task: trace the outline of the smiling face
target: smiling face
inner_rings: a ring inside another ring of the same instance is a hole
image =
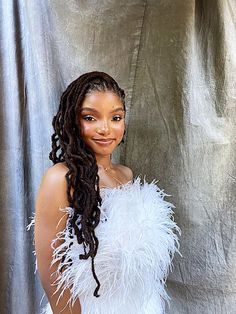
[[[81,134],[84,141],[90,148],[94,151],[95,155],[103,156],[107,156],[111,154],[121,141],[123,137],[125,128],[125,115],[124,106],[120,98],[114,93],[109,91],[103,92],[98,91],[94,91],[86,96],[80,109],[79,116],[79,121],[81,130]]]

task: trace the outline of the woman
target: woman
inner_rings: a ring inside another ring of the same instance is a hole
[[[178,239],[173,230],[180,230],[172,219],[172,204],[164,200],[165,193],[154,182],[142,184],[139,177],[134,179],[131,169],[123,165],[111,163],[112,152],[123,140],[125,132],[125,94],[114,79],[104,72],[90,72],[82,75],[70,84],[62,95],[59,109],[53,120],[53,125],[55,132],[52,136],[52,150],[49,156],[54,165],[48,169],[44,175],[37,195],[35,220],[29,225],[35,224],[35,247],[39,276],[49,301],[43,313],[110,314],[116,313],[129,314],[164,314],[165,302],[168,298],[164,288],[165,281],[171,261],[178,245]]]

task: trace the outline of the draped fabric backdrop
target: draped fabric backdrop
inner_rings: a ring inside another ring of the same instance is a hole
[[[39,304],[43,293],[38,277],[34,275],[33,234],[25,230],[34,209],[35,196],[43,173],[52,163],[47,159],[51,146],[50,137],[52,133],[51,121],[58,108],[60,95],[69,82],[85,72],[95,70],[105,71],[116,78],[127,94],[127,128],[125,144],[121,145],[113,157],[114,161],[123,163],[133,168],[135,175],[142,174],[149,180],[157,178],[161,187],[172,196],[167,199],[175,204],[176,219],[182,230],[181,245],[182,258],[177,255],[174,260],[174,269],[166,283],[171,299],[169,314],[236,314],[236,204],[235,196],[236,168],[236,0],[128,0],[70,0],[66,1],[60,0],[0,0],[0,42],[1,46],[0,71],[1,115],[0,134],[1,138],[0,251],[0,306],[2,314],[26,314],[39,313]]]

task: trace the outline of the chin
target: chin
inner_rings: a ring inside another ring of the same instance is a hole
[[[112,154],[115,149],[116,148],[112,149],[105,149],[97,150],[99,149],[94,150],[95,154],[103,155],[106,156]]]

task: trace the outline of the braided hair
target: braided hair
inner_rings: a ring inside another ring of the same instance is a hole
[[[67,195],[69,206],[74,208],[74,214],[69,221],[70,230],[74,229],[79,244],[83,244],[84,254],[79,255],[79,259],[87,259],[91,257],[91,262],[92,273],[97,285],[93,295],[99,297],[98,292],[100,284],[95,272],[94,261],[97,251],[99,243],[95,233],[95,229],[100,220],[100,211],[99,206],[102,200],[99,191],[99,183],[98,168],[94,151],[84,143],[81,135],[81,131],[78,119],[78,112],[86,96],[94,91],[99,91],[103,92],[108,91],[112,92],[118,96],[123,104],[125,109],[125,95],[124,91],[111,76],[103,72],[93,71],[82,75],[71,83],[62,94],[58,111],[54,117],[52,123],[55,132],[51,135],[52,145],[52,149],[49,155],[49,159],[55,164],[61,162],[65,162],[69,170],[65,175],[67,183]],[[73,195],[71,196],[71,188],[73,188]]]

